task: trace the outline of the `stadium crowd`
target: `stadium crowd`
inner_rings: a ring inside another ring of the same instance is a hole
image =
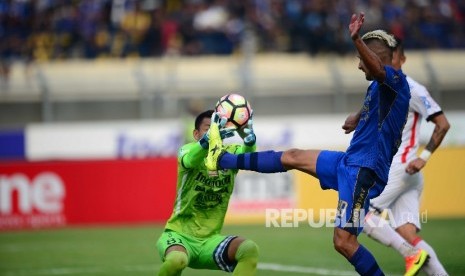
[[[408,37],[405,41],[406,48],[465,48],[465,2],[456,0],[320,0],[249,0],[243,1],[223,0],[1,0],[0,5],[0,59],[4,70],[13,59],[44,60],[70,58],[87,58],[141,56],[159,56],[173,50],[182,55],[230,54],[239,48],[245,30],[252,30],[256,37],[258,51],[297,52],[307,52],[313,55],[323,52],[334,52],[342,54],[353,50],[345,28],[351,14],[357,11],[365,11],[367,19],[365,29],[384,28],[401,38]]]

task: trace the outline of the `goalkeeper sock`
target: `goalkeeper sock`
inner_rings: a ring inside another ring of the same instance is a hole
[[[264,173],[270,173],[285,172],[287,171],[283,166],[281,162],[281,157],[284,152],[266,151],[258,152],[238,154],[231,154],[226,152],[220,157],[218,165],[223,169],[234,169],[249,170]]]
[[[158,276],[170,276],[181,275],[182,270],[187,266],[188,262],[188,258],[186,253],[179,251],[170,251],[172,252],[168,253],[160,269]]]
[[[361,244],[354,254],[348,261],[354,266],[356,271],[361,275],[372,276],[377,276],[384,275],[376,261],[373,255],[365,248]]]
[[[367,216],[363,231],[370,237],[387,246],[390,246],[397,250],[403,257],[411,256],[416,253],[416,249],[411,245],[391,227],[387,221],[379,216],[374,214],[370,214],[372,215]]]
[[[417,248],[423,249],[428,252],[430,258],[429,260],[423,268],[425,272],[429,275],[448,275],[448,274],[445,269],[440,262],[434,250],[430,245],[420,238],[419,238],[413,242],[413,245]]]
[[[233,275],[247,276],[251,275],[251,276],[256,274],[257,265],[258,261],[258,247],[254,241],[248,240],[244,240],[239,246],[236,252],[235,257],[236,261],[238,262],[233,272]]]

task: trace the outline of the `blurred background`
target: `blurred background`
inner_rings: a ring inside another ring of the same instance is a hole
[[[368,0],[349,1],[257,0],[252,1],[204,0],[140,0],[82,0],[6,0],[0,2],[0,125],[5,126],[20,126],[32,122],[50,122],[92,120],[108,120],[174,118],[189,110],[212,105],[218,97],[231,91],[240,92],[249,98],[258,114],[316,114],[354,111],[357,107],[367,85],[357,67],[357,62],[347,29],[351,13],[364,10],[367,19],[363,31],[382,28],[403,39],[408,52],[407,72],[426,85],[446,110],[460,110],[465,99],[461,90],[464,81],[461,70],[464,61],[465,35],[464,2],[453,0],[428,0],[390,1]]]
[[[465,204],[460,196],[465,193],[461,171],[465,158],[465,0],[260,0],[0,0],[0,274],[15,275],[107,274],[116,275],[126,272],[152,274],[160,260],[137,255],[141,262],[119,256],[111,259],[107,250],[114,249],[113,241],[127,238],[125,248],[139,244],[152,243],[137,253],[154,254],[154,242],[171,213],[175,195],[177,149],[184,143],[192,140],[193,120],[200,111],[213,108],[220,96],[233,92],[244,95],[252,105],[259,150],[280,150],[294,147],[345,150],[351,137],[342,133],[341,126],[348,114],[359,110],[368,84],[363,73],[357,69],[358,60],[348,33],[348,24],[352,13],[364,11],[367,19],[361,33],[375,29],[385,29],[405,41],[407,61],[403,71],[426,86],[433,97],[442,107],[451,124],[451,129],[425,169],[425,189],[421,208],[423,217],[433,220],[430,233],[425,222],[425,234],[436,238],[435,242],[444,246],[439,250],[457,276],[464,274],[463,256],[447,247],[465,243]],[[285,243],[291,237],[284,231],[264,227],[264,215],[267,208],[281,209],[294,208],[312,209],[319,218],[319,210],[335,208],[337,193],[321,191],[313,178],[294,172],[272,175],[240,172],[228,212],[226,229],[246,233],[266,244]],[[325,253],[313,266],[335,267],[341,271],[323,271],[324,275],[348,275],[342,261],[331,264],[332,253]],[[383,255],[385,264],[395,275],[403,272],[403,264],[392,255]],[[420,139],[423,146],[428,142],[434,125],[423,122]],[[95,252],[102,252],[95,260],[87,255],[100,237],[107,241]],[[41,259],[35,254],[42,245],[56,258]],[[307,260],[289,258],[283,264],[308,265]],[[305,229],[295,235],[295,246],[299,246],[307,233]],[[327,239],[328,252],[332,252],[331,237],[318,236],[311,243]],[[69,262],[67,258],[77,252],[85,264]],[[280,261],[275,255],[264,255],[265,262]],[[270,273],[272,265],[263,265],[260,273]],[[95,262],[107,259],[110,270]],[[321,275],[317,270],[302,270],[304,274]],[[88,239],[94,241],[81,251],[79,247]],[[281,267],[280,275],[296,270]],[[68,266],[72,269],[60,271],[54,268]],[[439,238],[448,235],[456,238],[447,240]],[[284,246],[275,252],[287,252]],[[109,259],[123,260],[120,264]]]

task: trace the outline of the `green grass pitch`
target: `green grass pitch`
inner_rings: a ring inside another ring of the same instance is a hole
[[[0,232],[0,276],[66,275],[156,275],[161,263],[155,248],[155,242],[162,230],[162,226],[152,225],[138,225],[140,226],[97,227],[11,232]],[[260,245],[260,261],[258,275],[272,276],[277,275],[354,275],[354,270],[343,257],[336,253],[332,244],[332,228],[313,229],[308,226],[303,226],[296,228],[265,228],[262,224],[252,226],[225,226],[223,234],[235,234],[252,239]],[[422,236],[433,246],[450,275],[465,275],[465,219],[447,219],[442,220],[429,220],[423,227]],[[362,234],[360,239],[363,244],[370,249],[387,275],[402,275],[404,270],[404,260],[393,250],[376,243]],[[226,275],[224,272],[186,269],[183,275]]]

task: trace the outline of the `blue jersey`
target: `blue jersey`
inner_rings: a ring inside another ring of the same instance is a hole
[[[410,90],[405,76],[401,70],[397,71],[393,68],[389,66],[384,66],[386,73],[386,77],[383,83],[374,80],[368,88],[360,118],[349,147],[346,152],[347,156],[347,164],[373,169],[381,180],[387,182],[389,170],[393,157],[397,151],[401,141],[401,134],[407,119],[410,96]]]

